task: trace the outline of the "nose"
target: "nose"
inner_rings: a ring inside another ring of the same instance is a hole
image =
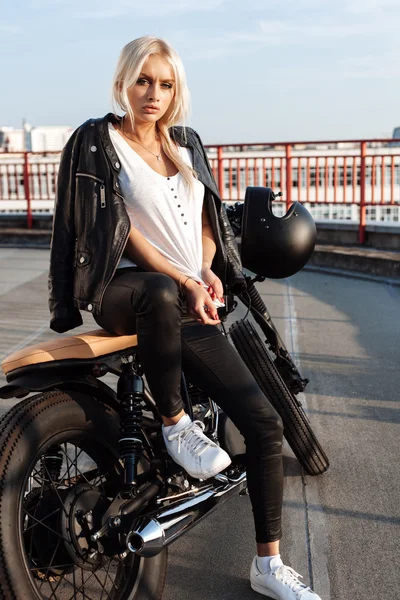
[[[159,84],[155,83],[151,83],[153,84],[148,88],[148,95],[149,101],[158,102],[159,102],[160,98]]]

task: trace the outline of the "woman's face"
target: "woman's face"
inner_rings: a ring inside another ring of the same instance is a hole
[[[175,92],[175,83],[173,71],[171,65],[158,55],[150,55],[143,66],[137,82],[127,90],[129,101],[135,117],[135,122],[154,123],[160,119],[167,111],[174,96]],[[145,108],[149,105],[157,107],[157,109]]]

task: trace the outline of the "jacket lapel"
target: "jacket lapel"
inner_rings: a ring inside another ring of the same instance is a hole
[[[170,129],[171,138],[181,146],[185,147],[189,147],[193,152],[193,167],[200,176],[199,170],[202,171],[201,166],[202,157],[195,139],[190,130],[186,129],[186,139],[184,138],[182,126],[175,126]]]

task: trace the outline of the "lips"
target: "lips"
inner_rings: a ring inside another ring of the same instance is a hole
[[[147,105],[143,107],[145,108],[144,109],[159,111],[160,110],[159,107],[155,106]]]

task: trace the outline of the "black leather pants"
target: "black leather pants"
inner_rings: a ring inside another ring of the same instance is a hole
[[[101,316],[93,315],[98,325],[108,331],[120,335],[137,334],[139,351],[149,387],[162,415],[170,417],[179,413],[183,407],[180,391],[181,368],[186,373],[190,380],[216,402],[235,424],[244,437],[246,445],[246,460],[247,482],[254,515],[257,543],[273,542],[281,538],[281,520],[283,481],[282,450],[283,428],[281,419],[260,389],[250,372],[231,343],[222,333],[218,325],[202,325],[185,314],[183,299],[174,280],[164,274],[144,271],[133,267],[118,270],[104,293]]]

